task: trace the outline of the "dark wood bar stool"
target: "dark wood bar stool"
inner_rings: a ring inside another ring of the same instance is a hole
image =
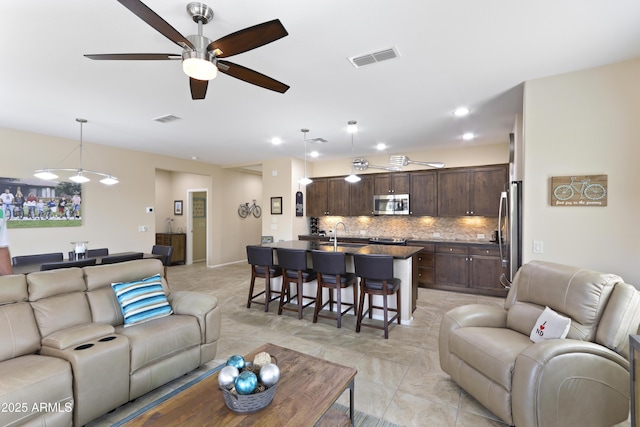
[[[384,337],[388,340],[388,332],[389,326],[395,319],[400,325],[400,309],[401,305],[400,288],[401,283],[400,279],[393,277],[393,257],[388,255],[362,255],[354,254],[355,273],[360,279],[360,294],[356,328],[356,332],[360,332],[361,326],[371,327],[384,330]],[[372,308],[383,310],[384,321],[382,327],[375,323],[362,323],[363,318],[367,313],[372,320]],[[388,307],[388,296],[396,293],[396,309],[392,309]],[[377,306],[372,304],[372,297],[375,295],[381,295],[383,299],[383,306]],[[363,312],[365,294],[368,294],[368,309]],[[395,314],[390,320],[388,311],[395,312]]]
[[[353,309],[353,314],[357,316],[357,289],[355,285],[357,278],[355,274],[346,272],[346,253],[336,252],[312,251],[312,256],[313,268],[317,275],[317,280],[318,284],[316,298],[313,323],[317,323],[318,317],[337,320],[337,328],[341,328],[341,321],[344,314]],[[352,286],[353,292],[353,303],[342,303],[341,290]],[[336,315],[320,314],[321,309],[328,305],[331,312],[333,312],[334,290],[336,294]],[[323,302],[323,288],[329,289],[329,301]],[[343,304],[347,309],[342,309]]]
[[[269,303],[280,298],[281,290],[271,288],[271,279],[282,275],[282,271],[273,261],[273,248],[267,247],[249,245],[246,247],[248,263],[251,265],[251,276],[249,294],[247,302],[247,308],[250,308],[252,302],[258,304],[264,305],[264,311],[269,312]],[[256,294],[254,294],[255,278],[265,278],[265,289]],[[262,295],[264,295],[264,301],[255,300]],[[273,297],[272,294],[278,294]]]
[[[308,268],[307,263],[307,250],[287,249],[277,248],[277,253],[278,263],[282,268],[283,282],[278,314],[282,314],[283,310],[298,311],[298,319],[302,319],[303,315],[303,309],[313,304],[316,300],[315,296],[304,295],[303,290],[303,284],[316,280],[317,276],[316,272]],[[296,294],[292,296],[290,286],[292,283],[296,285]],[[295,305],[295,307],[288,307],[287,304]],[[304,304],[304,299],[311,300]],[[292,298],[296,298],[295,302]]]

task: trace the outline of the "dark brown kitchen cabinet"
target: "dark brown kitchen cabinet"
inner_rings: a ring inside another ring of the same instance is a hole
[[[411,189],[409,203],[411,215],[422,216],[437,216],[437,176],[436,171],[426,171],[424,172],[412,172],[410,175],[410,185]]]
[[[170,264],[173,265],[178,263],[185,264],[186,260],[186,233],[156,233],[156,245],[169,246],[173,247],[172,255]]]
[[[434,264],[435,256],[433,243],[426,244],[414,243],[408,243],[409,246],[423,246],[423,250],[415,255],[414,263],[416,263],[417,271],[417,280],[418,286],[424,288],[433,287],[435,280],[435,271]]]
[[[307,216],[316,217],[327,215],[328,210],[327,203],[327,178],[314,178],[311,183],[306,186],[306,196],[307,200],[306,205]]]
[[[328,178],[328,190],[327,199],[328,215],[341,216],[350,216],[350,184],[342,177],[336,177],[334,178]]]
[[[438,171],[437,201],[438,207],[438,216],[465,216],[469,215],[482,216],[496,216],[501,192],[505,190],[507,183],[507,165],[490,166],[469,168],[456,168]]]
[[[457,244],[437,244],[435,250],[435,282],[432,287],[439,289],[452,290],[478,294],[491,295],[505,297],[507,292],[499,283],[499,279],[501,272],[501,264],[498,246],[492,247]]]
[[[330,178],[313,178],[312,183],[306,186],[307,206],[307,216],[317,217],[326,215],[347,216],[350,214],[350,196],[349,183],[344,180],[344,177],[334,177]]]
[[[388,174],[375,174],[375,195],[394,194],[410,194],[410,177],[409,173],[390,173]]]
[[[350,192],[350,216],[369,216],[373,214],[374,179],[373,175],[360,175],[361,180],[356,183],[349,184]]]

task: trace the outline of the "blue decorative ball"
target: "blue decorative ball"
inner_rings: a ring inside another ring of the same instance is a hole
[[[267,387],[270,387],[276,384],[280,378],[280,371],[279,367],[275,364],[271,363],[268,363],[261,367],[259,374],[260,378],[260,382]]]
[[[236,378],[239,376],[239,372],[237,368],[233,366],[224,366],[220,371],[218,377],[219,385],[226,389],[230,389],[234,386]]]
[[[258,384],[258,380],[256,375],[250,371],[241,372],[235,382],[235,387],[238,394],[245,395],[251,394],[256,388]]]
[[[226,363],[227,366],[232,366],[236,368],[240,371],[244,368],[246,363],[244,358],[242,356],[238,355],[231,355],[233,356],[229,357]]]

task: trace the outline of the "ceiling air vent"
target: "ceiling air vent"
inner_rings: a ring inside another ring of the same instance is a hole
[[[151,120],[156,121],[162,123],[169,123],[177,120],[181,120],[181,118],[174,115],[168,114],[169,115],[161,116],[153,119]]]
[[[398,51],[394,48],[393,48],[383,50],[356,57],[349,58],[349,61],[357,68],[368,65],[387,60],[396,58],[399,56]]]

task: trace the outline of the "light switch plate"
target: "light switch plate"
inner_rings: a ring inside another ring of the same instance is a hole
[[[544,253],[543,252],[543,241],[533,241],[533,253],[540,254]]]

